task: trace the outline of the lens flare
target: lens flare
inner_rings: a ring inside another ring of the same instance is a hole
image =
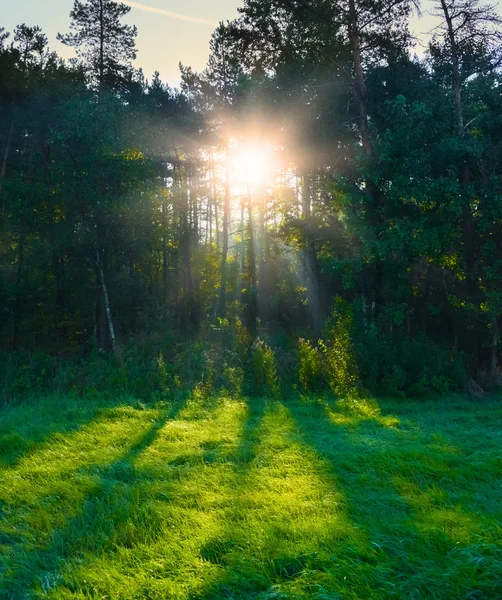
[[[247,187],[260,187],[266,184],[272,174],[274,163],[272,154],[270,150],[266,145],[260,146],[248,146],[236,147],[233,153],[231,164],[231,178],[235,184]]]

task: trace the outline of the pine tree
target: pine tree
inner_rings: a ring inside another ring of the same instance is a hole
[[[48,41],[46,36],[38,26],[30,27],[25,24],[21,24],[15,28],[14,35],[14,40],[22,61],[26,68],[32,64],[41,63],[47,50]]]
[[[105,89],[116,89],[123,80],[124,76],[131,68],[131,61],[136,58],[135,38],[137,34],[136,27],[121,23],[121,19],[130,12],[130,7],[112,0],[87,0],[83,2],[76,0],[70,15],[72,22],[70,26],[71,32],[67,34],[58,34],[58,40],[64,44],[75,48],[78,57],[86,67],[92,83],[97,86],[100,93]]]

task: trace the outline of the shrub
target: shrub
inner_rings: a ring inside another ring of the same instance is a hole
[[[221,384],[223,389],[232,397],[238,397],[242,394],[244,379],[244,370],[238,366],[232,366],[225,364],[223,368],[222,379]]]
[[[324,356],[324,367],[326,379],[331,389],[339,396],[348,395],[357,395],[360,383],[358,361],[353,342],[354,333],[352,307],[339,297],[337,297],[335,310],[326,328],[326,342],[320,341],[320,346]]]
[[[274,352],[266,342],[258,338],[254,343],[252,347],[252,361],[254,381],[253,392],[257,395],[264,395],[268,394],[273,395],[277,394],[279,381],[277,373],[277,365]]]
[[[310,342],[300,337],[298,344],[298,379],[301,386],[304,391],[317,391],[323,386],[323,373],[322,356],[319,348],[314,348]]]

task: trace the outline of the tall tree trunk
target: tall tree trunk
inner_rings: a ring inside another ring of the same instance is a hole
[[[14,346],[16,349],[20,347],[21,341],[21,325],[23,302],[23,296],[21,288],[21,283],[23,275],[24,256],[25,246],[25,236],[22,232],[19,237],[17,252],[17,259],[16,280],[14,300],[15,301],[14,312],[14,332],[13,330]]]
[[[210,187],[210,169],[206,173],[206,190],[207,192],[206,197],[207,201],[206,210],[205,235],[205,242],[206,246],[209,243],[210,248],[212,244],[212,232],[210,233],[212,218],[211,192]]]
[[[448,36],[451,48],[452,58],[452,76],[454,96],[457,128],[459,138],[463,138],[465,133],[462,102],[462,98],[460,66],[460,60],[456,36],[455,29],[452,16],[450,12],[450,8],[447,4],[445,0],[440,0],[447,27]]]
[[[454,96],[457,133],[459,139],[464,140],[465,134],[462,94],[462,80],[460,70],[460,60],[455,28],[450,8],[445,0],[440,0],[446,24],[452,55],[452,81]],[[474,243],[475,233],[471,209],[465,197],[462,207],[462,230],[464,250],[464,256],[466,272],[466,278],[469,294],[475,298],[478,291]],[[459,176],[460,183],[463,189],[466,191],[470,183],[470,168],[465,158]]]
[[[240,276],[241,302],[244,302],[244,295],[243,291],[246,285],[245,283],[246,275],[245,276],[246,268],[246,262],[245,239],[245,204],[242,200],[241,206],[241,210],[240,229],[241,233],[240,258]]]
[[[163,307],[166,308],[168,300],[168,257],[167,234],[168,225],[167,208],[167,203],[165,199],[164,199],[162,204],[163,220],[162,248],[162,270],[163,292]]]
[[[476,228],[470,204],[468,188],[470,184],[471,175],[467,157],[464,157],[459,174],[459,181],[463,191],[461,224],[464,260],[467,290],[470,302],[477,305],[482,301],[482,295],[478,283],[478,278],[475,247],[476,233]],[[461,143],[465,138],[465,132],[462,93],[462,78],[460,70],[460,57],[456,34],[457,31],[453,22],[452,7],[444,0],[440,0],[446,24],[447,33],[450,44],[452,59],[452,84],[453,88],[457,134]],[[479,333],[474,319],[471,315],[468,319],[468,326],[471,330],[471,336],[472,346],[475,351],[475,357],[479,356]],[[479,359],[475,358],[477,364]]]
[[[311,177],[310,173],[305,172],[303,178],[302,201],[302,211],[305,224],[305,240],[306,246],[304,258],[304,263],[307,276],[307,281],[309,301],[311,326],[316,337],[320,334],[322,318],[322,313],[319,282],[318,277],[317,257],[314,243],[312,239],[311,205],[312,199],[312,194]]]
[[[195,173],[190,182],[190,197],[193,216],[192,218],[193,232],[192,242],[196,247],[198,244],[200,231],[199,230],[199,218],[198,195],[198,182],[197,173]]]
[[[259,285],[258,294],[258,302],[260,317],[265,321],[270,318],[269,301],[269,285],[268,242],[266,215],[266,192],[264,188],[259,191],[258,205],[259,207],[259,248],[260,252],[259,259],[259,268],[258,281]]]
[[[248,247],[249,263],[249,277],[250,283],[248,291],[248,299],[249,325],[250,331],[253,337],[256,335],[257,329],[258,306],[257,287],[256,253],[256,241],[254,231],[253,209],[250,197],[248,200],[248,215],[249,237]]]
[[[182,174],[181,188],[182,202],[182,224],[183,238],[182,251],[183,255],[184,293],[184,317],[186,321],[192,323],[194,316],[194,308],[193,304],[194,300],[194,290],[192,268],[192,237],[189,219],[188,175],[185,168]]]
[[[213,215],[212,192],[210,191],[208,199],[208,222],[209,240],[209,244],[211,248],[213,244]]]
[[[58,339],[66,340],[67,331],[65,322],[66,318],[66,301],[64,279],[65,272],[64,265],[64,258],[61,258],[55,250],[53,252],[53,271],[56,284],[55,294],[55,298],[57,322],[57,326],[56,327]]]
[[[211,153],[211,176],[212,196],[214,209],[214,213],[216,233],[216,245],[218,249],[220,246],[220,230],[219,217],[218,204],[217,191],[216,189],[215,174],[214,155],[215,154]]]
[[[361,45],[358,18],[355,0],[349,0],[349,20],[348,24],[350,44],[353,58],[355,77],[355,81],[354,88],[359,108],[359,122],[362,145],[367,155],[372,155],[372,146],[369,133],[368,122],[367,94],[361,56]]]
[[[9,132],[5,149],[2,162],[2,166],[0,172],[0,196],[2,195],[3,189],[3,182],[5,178],[8,161],[11,147],[12,143],[14,128],[14,123],[12,122]]]
[[[118,349],[115,334],[108,291],[105,278],[102,256],[101,257],[99,249],[96,254],[97,262],[97,269],[98,269],[103,297],[103,304],[107,320],[112,348],[115,355],[117,355]]]
[[[218,309],[217,313],[219,317],[224,317],[226,313],[226,298],[227,276],[227,264],[229,240],[230,210],[230,150],[228,142],[226,148],[225,184],[224,212],[223,217],[223,237],[222,254],[220,272],[220,289]]]
[[[491,322],[491,330],[492,335],[491,346],[491,355],[490,366],[491,376],[495,379],[498,374],[498,340],[499,336],[498,323],[498,319],[494,316]]]
[[[99,21],[100,25],[99,52],[99,63],[98,67],[99,71],[99,83],[98,81],[99,89],[99,95],[101,96],[103,92],[104,88],[104,41],[105,37],[104,18],[104,13],[103,0],[99,0]]]
[[[356,3],[356,0],[349,0],[348,27],[355,77],[353,89],[358,103],[359,113],[359,126],[363,150],[368,158],[374,157],[374,150],[369,129],[367,92],[362,62],[361,49],[360,26]],[[368,200],[371,208],[368,212],[373,231],[377,232],[377,240],[379,239],[385,224],[384,210],[385,206],[379,189],[371,177],[367,177],[365,181]],[[384,270],[384,264],[383,259],[376,257],[374,267],[374,288],[373,292],[374,312],[374,318],[377,319],[384,302],[383,292]]]

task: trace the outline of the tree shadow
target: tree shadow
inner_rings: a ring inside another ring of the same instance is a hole
[[[129,592],[136,597],[156,597],[152,586],[160,586],[164,580],[171,591],[166,597],[177,597],[172,590],[183,564],[191,558],[200,572],[199,555],[205,552],[204,544],[220,526],[218,516],[231,501],[225,496],[233,492],[225,485],[235,465],[236,453],[247,418],[234,420],[223,417],[221,423],[218,416],[224,415],[230,405],[237,409],[232,416],[243,415],[243,403],[227,400],[208,402],[204,399],[185,407],[180,418],[165,429],[159,442],[137,457],[131,477],[126,471],[124,477],[129,485],[123,492],[131,501],[120,501],[110,492],[108,505],[100,510],[95,519],[85,516],[86,521],[92,523],[91,531],[98,532],[100,540],[96,541],[96,533],[90,535],[88,540],[75,543],[68,563],[55,587],[61,594],[74,589],[82,590],[92,583],[101,594],[114,594],[108,589],[106,581],[99,580],[98,572],[115,567],[115,560],[121,561],[123,571],[129,571],[129,562],[137,562],[136,555],[142,555],[144,568],[152,574],[150,581],[141,573],[131,578]],[[101,519],[104,511],[113,525],[106,535],[101,534]],[[218,497],[213,492],[213,483],[220,486]],[[171,552],[176,556],[179,563],[173,564]],[[195,567],[191,562],[187,567],[190,571]],[[223,482],[217,481],[221,473]],[[208,545],[208,556],[212,551]],[[160,591],[158,597],[164,597]]]
[[[388,578],[396,583],[404,597],[411,597],[415,589],[425,596],[435,593],[439,581],[446,597],[475,597],[483,589],[490,595],[494,592],[493,573],[502,574],[502,569],[497,564],[501,549],[497,539],[495,521],[469,509],[454,493],[455,489],[461,490],[466,481],[456,472],[462,460],[460,448],[447,442],[436,431],[424,432],[418,424],[385,414],[372,401],[374,414],[366,415],[366,409],[338,410],[328,403],[319,403],[314,415],[310,409],[300,403],[288,405],[306,441],[331,464],[350,503],[349,513],[354,522],[363,526],[373,547],[378,550],[389,569]],[[470,568],[473,548],[479,559],[477,570]],[[382,512],[381,518],[375,518],[375,506]]]
[[[247,399],[244,407],[242,402],[215,401],[181,405],[157,419],[127,450],[109,464],[88,470],[93,483],[72,515],[65,514],[45,546],[19,547],[6,589],[12,598],[25,598],[27,590],[58,594],[76,592],[90,596],[114,594],[100,578],[102,567],[128,570],[120,585],[134,585],[134,597],[176,597],[197,600],[345,597],[349,588],[357,591],[357,598],[388,598],[437,597],[438,584],[445,598],[472,597],[482,588],[493,599],[494,578],[499,572],[496,567],[496,546],[479,550],[479,563],[472,563],[472,546],[452,549],[452,540],[441,531],[441,518],[458,519],[467,531],[475,525],[466,511],[441,512],[445,501],[440,495],[436,513],[434,505],[442,485],[437,461],[442,461],[450,468],[457,464],[458,449],[440,437],[426,435],[412,422],[405,422],[374,406],[346,406],[330,403]],[[432,513],[435,527],[425,530],[423,521]],[[169,419],[177,419],[167,428],[163,427]],[[428,512],[420,513],[427,500]]]
[[[192,592],[189,596],[190,600],[215,600],[223,598],[289,598],[309,590],[313,597],[334,597],[320,595],[329,592],[320,583],[329,578],[331,594],[338,586],[334,584],[334,579],[347,580],[347,574],[341,575],[351,554],[355,555],[355,548],[368,566],[375,558],[361,530],[348,521],[343,493],[332,491],[337,482],[326,461],[319,457],[301,437],[287,407],[276,401],[268,401],[257,408],[243,429],[252,437],[253,450],[251,461],[236,465],[233,483],[233,506],[225,515],[226,524],[201,549],[201,557],[215,566],[213,576],[206,581],[202,589]],[[357,576],[348,578],[355,580],[368,574],[357,568]],[[251,456],[243,440],[244,456]],[[337,563],[334,562],[334,552],[338,552]]]
[[[10,599],[25,598],[28,591],[37,588],[38,592],[44,593],[56,586],[60,578],[59,571],[67,559],[79,552],[80,547],[97,550],[115,536],[115,529],[120,527],[120,523],[127,523],[131,512],[131,504],[139,501],[134,495],[134,490],[128,489],[132,480],[139,478],[132,462],[145,450],[154,443],[160,432],[167,422],[176,418],[186,403],[180,402],[164,410],[150,427],[134,441],[132,445],[111,464],[82,469],[86,474],[90,483],[80,499],[80,507],[76,506],[71,507],[68,514],[61,515],[56,526],[48,535],[48,542],[41,547],[37,539],[25,544],[24,534],[14,540],[16,547],[10,556],[7,570],[3,564],[1,592],[7,593]],[[153,515],[146,509],[141,512],[140,519],[145,522],[151,521]],[[125,537],[134,535],[143,529],[134,524],[130,531],[123,533]],[[38,503],[44,505],[46,498],[39,498]],[[155,531],[155,525],[151,524],[147,531]]]
[[[265,414],[267,403],[265,398],[246,398],[247,411],[248,411],[246,420],[242,429],[241,439],[240,443],[235,452],[234,461],[236,465],[236,472],[240,474],[248,469],[256,457],[256,452],[260,439],[260,427]]]
[[[59,434],[71,434],[83,429],[91,422],[98,418],[106,418],[106,413],[121,405],[131,405],[129,399],[117,397],[113,400],[91,399],[84,398],[66,397],[54,398],[48,395],[47,399],[38,400],[37,403],[4,406],[0,408],[0,471],[15,466],[23,457],[48,447],[52,442],[53,437]]]

